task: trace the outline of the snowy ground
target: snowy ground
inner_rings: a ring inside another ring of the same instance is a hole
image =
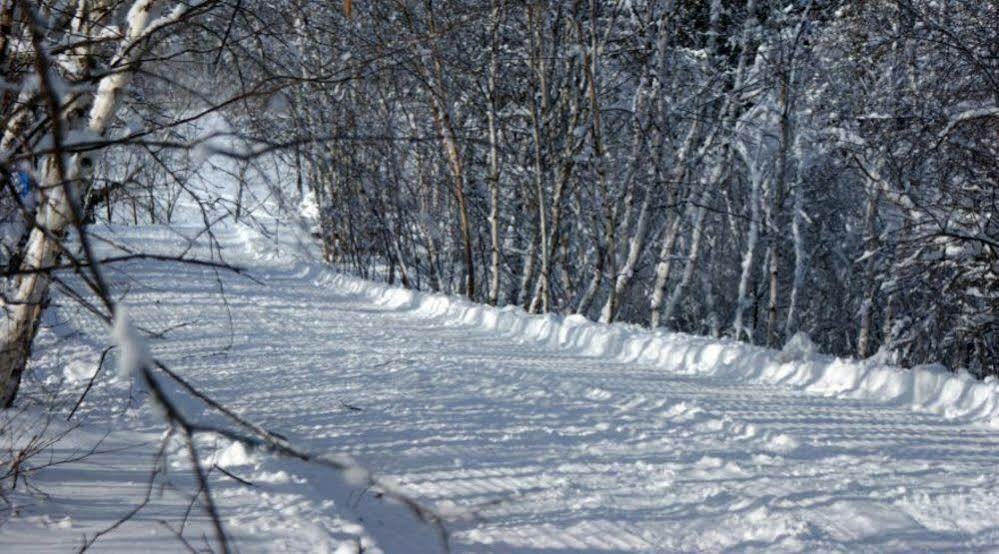
[[[314,452],[347,453],[428,506],[465,516],[446,523],[454,552],[641,552],[745,550],[896,551],[999,550],[999,431],[995,427],[996,388],[925,371],[919,375],[935,384],[930,396],[911,380],[898,384],[877,371],[826,360],[782,364],[778,354],[698,339],[658,337],[624,328],[604,329],[573,319],[531,318],[509,310],[484,310],[441,297],[413,295],[339,276],[290,255],[263,251],[259,235],[230,225],[217,234],[227,260],[249,267],[253,279],[204,267],[145,261],[117,266],[107,274],[139,326],[164,335],[151,343],[156,356],[224,403]],[[110,430],[95,455],[41,470],[30,481],[42,493],[12,495],[17,509],[3,512],[0,539],[4,552],[73,550],[137,506],[151,489],[149,504],[92,546],[96,551],[173,551],[209,545],[212,529],[196,504],[184,529],[179,529],[195,488],[180,444],[167,444],[171,471],[150,489],[146,483],[165,425],[139,393],[130,405],[129,383],[109,363],[81,410],[83,426],[53,448],[53,461],[90,448]],[[435,545],[435,533],[361,487],[353,487],[329,471],[223,443],[205,459],[253,486],[215,469],[209,475],[225,524],[240,551],[354,551],[360,539],[366,551],[423,552]],[[108,341],[107,328],[63,295],[42,332],[29,391],[62,388],[61,398],[74,400]],[[193,228],[139,227],[102,230],[118,244],[160,253],[180,252]],[[695,356],[642,355],[663,341],[682,340],[701,346]],[[708,371],[727,355],[726,371]],[[632,337],[607,345],[607,336]]]

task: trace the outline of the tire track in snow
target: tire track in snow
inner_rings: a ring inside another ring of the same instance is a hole
[[[875,402],[817,397],[778,387],[729,382],[705,374],[682,375],[525,342],[439,317],[423,317],[373,304],[363,297],[315,283],[321,273],[307,266],[285,267],[244,258],[267,286],[221,273],[233,325],[221,304],[215,273],[198,268],[136,263],[123,268],[132,277],[114,280],[139,323],[155,330],[193,321],[154,343],[155,352],[210,393],[258,421],[322,452],[349,452],[418,497],[441,506],[478,507],[480,519],[452,523],[456,552],[587,551],[618,552],[780,549],[860,550],[985,549],[999,544],[999,478],[995,471],[998,433]],[[304,485],[280,484],[285,500],[266,503],[279,513],[290,505],[325,530],[353,529],[316,495],[301,486],[322,488],[313,473]],[[133,236],[147,249],[174,249],[175,239],[150,229]],[[65,306],[63,311],[77,329],[99,338],[105,331],[85,315]],[[247,468],[249,479],[265,477],[277,467],[260,462]],[[240,236],[219,235],[239,260]]]

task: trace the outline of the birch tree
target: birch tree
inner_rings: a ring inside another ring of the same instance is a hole
[[[118,33],[106,36],[114,11],[110,2],[78,2],[72,9],[73,17],[60,28],[50,28],[50,22],[60,20],[45,17],[32,3],[20,1],[9,9],[23,22],[15,36],[31,42],[30,51],[23,54],[32,58],[35,78],[22,78],[21,91],[30,90],[44,106],[49,144],[13,138],[24,129],[18,116],[8,119],[4,143],[19,142],[30,149],[17,156],[24,158],[40,156],[36,175],[40,200],[21,256],[20,269],[4,301],[5,317],[0,335],[0,402],[6,408],[15,398],[42,312],[48,301],[52,267],[56,266],[66,247],[63,242],[69,228],[82,228],[86,218],[81,202],[95,163],[94,152],[72,152],[76,143],[98,140],[106,134],[117,107],[121,92],[137,69],[144,50],[157,36],[207,6],[180,4],[154,18],[151,13],[156,7],[152,0],[135,0],[130,6]],[[108,59],[101,61],[97,45],[108,40],[116,46]],[[84,82],[96,80],[94,89],[69,92],[67,83]],[[103,279],[99,266],[90,266],[92,281],[99,282]],[[72,45],[63,51],[59,43]],[[103,68],[95,75],[94,68]]]

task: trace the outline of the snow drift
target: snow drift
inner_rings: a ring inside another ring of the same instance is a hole
[[[716,339],[662,331],[654,331],[633,325],[595,323],[581,316],[532,315],[517,307],[496,308],[441,294],[424,293],[367,281],[330,271],[317,278],[317,284],[326,285],[349,294],[359,295],[386,308],[497,333],[514,340],[541,343],[585,356],[610,358],[623,363],[646,364],[676,373],[713,375],[736,381],[777,385],[817,395],[876,401],[992,428],[999,429],[999,383],[993,377],[980,382],[968,373],[953,373],[938,365],[924,366],[908,369],[886,365],[873,359],[857,361],[816,354],[807,341],[799,339],[805,346],[778,351],[727,339]]]

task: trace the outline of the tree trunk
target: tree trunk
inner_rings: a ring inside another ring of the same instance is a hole
[[[660,325],[661,317],[660,311],[665,295],[666,286],[672,266],[672,255],[682,222],[683,216],[678,214],[668,226],[660,247],[650,303],[650,327],[655,328]]]
[[[804,285],[806,270],[806,256],[803,225],[804,195],[801,182],[796,178],[793,182],[793,192],[794,200],[791,226],[795,260],[789,304],[785,326],[785,337],[791,337],[799,330],[798,317],[800,298]]]
[[[128,28],[109,66],[117,69],[98,81],[95,96],[81,95],[78,105],[64,109],[56,105],[56,97],[47,76],[53,65],[40,52],[46,52],[36,29],[33,39],[42,93],[48,97],[51,129],[57,148],[56,154],[48,156],[42,164],[40,189],[42,197],[38,211],[37,227],[30,232],[21,268],[24,274],[16,280],[11,299],[1,307],[8,311],[0,333],[0,406],[9,407],[17,396],[21,376],[26,366],[43,309],[49,298],[51,277],[46,269],[57,264],[63,248],[62,240],[72,219],[75,226],[83,224],[74,202],[73,186],[77,181],[85,182],[93,165],[94,153],[73,155],[64,159],[58,147],[64,139],[64,130],[74,131],[84,129],[98,136],[103,135],[116,109],[119,92],[128,82],[144,50],[138,44],[146,31],[152,0],[136,0],[129,11]],[[79,57],[89,56],[89,47],[74,50],[73,55]],[[63,113],[76,114],[68,121],[62,121]],[[99,268],[93,267],[96,276]]]
[[[51,160],[46,163],[45,175],[52,175],[46,181],[47,187],[39,187],[45,191],[42,206],[39,210],[39,225],[44,228],[33,228],[26,246],[26,253],[21,266],[24,271],[38,271],[21,276],[15,282],[11,301],[3,307],[8,311],[0,335],[0,408],[9,408],[16,397],[22,375],[30,356],[32,342],[36,334],[43,308],[48,301],[51,277],[47,271],[36,270],[56,265],[61,251],[60,242],[64,234],[69,210],[64,186],[56,177],[55,165]]]
[[[671,271],[672,255],[682,222],[683,216],[681,212],[667,226],[660,244],[657,260],[655,276],[649,303],[649,325],[654,328],[659,326],[660,320],[660,308],[664,300],[667,282]],[[672,188],[669,194],[670,202],[675,202],[679,197],[679,190],[687,174],[687,159],[690,151],[700,131],[700,116],[692,124],[682,146],[677,154],[673,168],[669,173]]]
[[[464,292],[468,298],[473,299],[475,294],[475,273],[470,225],[464,189],[465,178],[462,159],[450,112],[450,106],[443,78],[442,62],[439,54],[431,43],[430,63],[431,67],[422,66],[429,89],[427,94],[435,125],[440,135],[441,143],[451,176],[453,191],[458,207],[459,227],[463,247],[464,269]],[[432,11],[428,10],[429,35],[428,40],[432,41],[437,33]]]
[[[620,300],[632,281],[640,255],[644,247],[648,224],[648,219],[651,191],[647,191],[640,210],[634,233],[629,241],[627,258],[618,275],[613,288],[603,310],[601,321],[608,323],[614,321],[620,308]]]
[[[706,186],[699,199],[694,218],[694,224],[691,234],[691,243],[687,259],[681,279],[671,292],[663,309],[661,320],[663,324],[668,325],[692,277],[697,264],[704,232],[704,222],[706,218],[706,207],[710,199],[710,190]],[[716,175],[710,182],[720,182],[720,175]]]
[[[878,192],[872,187],[868,194],[868,201],[866,206],[864,219],[865,235],[865,269],[864,273],[865,289],[860,310],[860,323],[858,333],[856,355],[862,359],[868,357],[871,353],[871,339],[873,323],[873,308],[874,300],[877,289],[877,277],[875,273],[877,244],[878,240],[875,221],[878,198]]]
[[[500,286],[501,256],[501,248],[499,226],[500,192],[499,186],[500,172],[498,149],[498,140],[496,124],[496,79],[498,64],[500,17],[501,1],[493,0],[491,16],[493,28],[487,83],[488,102],[487,107],[487,116],[489,140],[489,171],[488,178],[490,194],[490,209],[489,216],[490,238],[490,277],[487,301],[490,305],[496,306],[499,300]]]
[[[540,5],[528,6],[528,19],[531,29],[528,33],[531,69],[535,77],[534,82],[537,89],[530,94],[531,118],[533,148],[534,182],[537,211],[539,250],[541,266],[535,294],[528,306],[529,312],[549,312],[551,255],[548,244],[548,222],[545,198],[545,183],[548,172],[544,151],[545,139],[544,118],[550,112],[549,94],[541,31]]]
[[[639,257],[644,246],[647,232],[649,207],[653,191],[650,186],[645,192],[633,234],[628,243],[628,251],[624,264],[617,275],[601,313],[600,322],[611,323],[617,314],[621,297],[631,282]],[[634,180],[640,166],[646,128],[642,123],[642,118],[645,114],[644,106],[647,89],[651,86],[652,76],[651,56],[646,62],[642,77],[634,95],[632,106],[633,119],[632,124],[632,146],[626,187],[629,197],[633,198]],[[632,209],[630,200],[626,208],[630,214]],[[623,226],[626,233],[628,225],[626,222]]]
[[[755,253],[759,236],[760,218],[760,199],[761,177],[755,169],[750,168],[751,187],[750,202],[750,214],[749,229],[746,247],[742,258],[741,269],[735,313],[733,323],[733,337],[737,340],[742,340],[743,334],[751,343],[753,339],[753,325],[747,326],[744,321],[745,312],[752,302],[749,296],[749,289]]]
[[[770,263],[768,279],[769,283],[768,315],[767,326],[767,346],[776,347],[778,342],[779,273],[781,258],[779,244],[782,225],[781,224],[787,175],[788,151],[790,147],[790,128],[789,77],[785,74],[781,79],[778,102],[781,109],[780,130],[780,141],[776,172],[772,190],[773,203],[770,209],[769,230],[771,234],[768,247]]]

